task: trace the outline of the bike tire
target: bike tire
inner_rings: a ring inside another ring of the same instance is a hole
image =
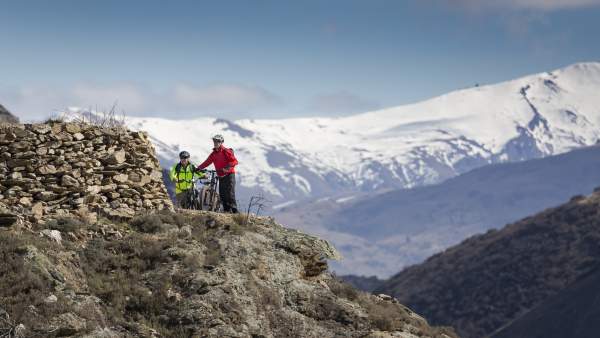
[[[212,211],[219,212],[220,210],[220,197],[218,193],[217,192],[213,192],[215,193],[212,195],[211,203],[211,207]]]

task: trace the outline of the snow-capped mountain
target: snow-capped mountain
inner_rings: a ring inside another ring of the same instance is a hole
[[[571,149],[596,143],[600,137],[600,63],[580,63],[555,71],[527,76],[516,80],[455,91],[423,102],[339,118],[298,118],[230,121],[216,118],[200,118],[187,120],[129,117],[126,122],[130,128],[144,130],[150,133],[165,167],[175,162],[179,150],[189,150],[196,162],[202,161],[211,149],[210,136],[223,133],[227,146],[233,147],[240,162],[239,168],[240,186],[247,192],[263,192],[274,201],[290,203],[299,198],[347,194],[386,188],[404,188],[436,183],[483,165],[500,162],[526,160],[565,152]]]

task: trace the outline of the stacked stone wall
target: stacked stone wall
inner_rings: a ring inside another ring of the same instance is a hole
[[[162,180],[161,169],[153,147],[146,134],[142,132],[133,132],[119,128],[104,128],[92,125],[75,123],[51,122],[40,124],[0,124],[0,207],[22,215],[34,222],[42,221],[48,216],[58,216],[72,214],[97,216],[98,214],[126,218],[144,210],[157,210],[174,208]]]

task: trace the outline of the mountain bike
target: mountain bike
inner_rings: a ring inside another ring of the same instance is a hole
[[[204,170],[203,172],[209,176],[202,181],[201,182],[203,186],[199,191],[199,193],[201,210],[215,211],[219,211],[221,207],[220,198],[218,191],[218,183],[217,172],[214,170]]]
[[[202,210],[201,196],[201,192],[198,188],[199,184],[196,183],[196,180],[191,180],[192,187],[185,192],[186,194],[185,198],[182,202],[182,208],[194,210]]]

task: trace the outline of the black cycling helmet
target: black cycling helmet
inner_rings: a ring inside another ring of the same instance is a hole
[[[179,158],[182,159],[186,159],[190,158],[190,156],[189,152],[185,151],[183,151],[179,153]]]

